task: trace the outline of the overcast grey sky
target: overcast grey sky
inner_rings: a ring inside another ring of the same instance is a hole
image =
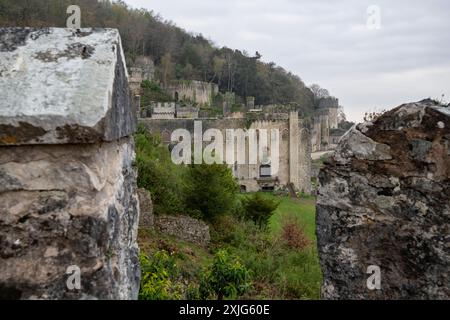
[[[218,45],[247,51],[252,54],[256,51],[260,52],[266,62],[272,61],[300,76],[307,85],[316,83],[329,90],[331,94],[339,98],[349,119],[360,122],[365,111],[377,109],[389,109],[405,102],[415,101],[428,97],[437,98],[445,93],[446,101],[450,101],[450,0],[407,1],[403,0],[343,0],[339,1],[325,0],[306,1],[292,0],[124,0],[133,7],[150,9],[188,31],[202,34]],[[367,28],[368,10],[369,5],[376,5],[380,10],[380,28]]]

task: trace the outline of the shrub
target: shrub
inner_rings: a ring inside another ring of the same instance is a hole
[[[303,227],[299,226],[298,220],[288,216],[283,223],[282,228],[281,238],[282,238],[284,244],[291,248],[299,250],[303,250],[309,246],[311,242],[305,234]]]
[[[233,176],[231,171],[226,165],[218,164],[193,164],[188,167],[185,183],[185,198],[187,210],[201,212],[201,217],[205,220],[213,221],[216,217],[233,211],[236,205],[237,199],[238,186]]]
[[[136,163],[138,170],[138,176],[137,181],[138,187],[148,189],[151,194],[155,214],[178,214],[184,212],[184,207],[182,195],[182,183],[183,175],[186,169],[182,166],[175,165],[171,160],[169,149],[162,145],[159,136],[151,135],[141,124],[135,137],[136,149]]]
[[[253,221],[261,228],[266,227],[268,223],[271,216],[278,206],[280,202],[264,197],[260,193],[256,193],[251,196],[243,199],[243,204],[245,211],[245,217]]]
[[[199,291],[200,295],[204,300],[212,296],[216,296],[219,301],[225,298],[235,299],[245,293],[251,288],[251,284],[249,272],[241,262],[237,258],[233,257],[225,250],[219,250],[215,255],[213,263],[205,271],[200,281]]]
[[[191,284],[187,287],[186,292],[186,299],[189,300],[200,300],[202,299],[200,293],[199,288],[197,285]]]
[[[149,103],[153,101],[166,102],[171,101],[171,97],[159,86],[159,84],[148,80],[144,80],[141,84],[142,91],[141,104],[141,105],[145,106],[149,104]]]
[[[157,251],[150,257],[144,254],[140,254],[141,274],[141,284],[139,294],[139,300],[174,300],[181,299],[182,295],[182,287],[174,280],[178,276],[179,272],[174,260],[166,251]]]
[[[238,222],[236,217],[232,215],[227,214],[216,218],[214,222],[211,226],[210,231],[211,238],[213,243],[218,243],[222,244],[224,243],[229,244],[233,242],[235,235],[235,230],[238,225]]]

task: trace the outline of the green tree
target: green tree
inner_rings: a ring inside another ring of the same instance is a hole
[[[201,298],[206,299],[214,295],[219,300],[223,300],[223,298],[235,299],[248,291],[251,287],[250,273],[238,258],[231,256],[226,250],[219,250],[215,255],[213,263],[204,272],[200,282],[199,291]]]
[[[179,214],[184,212],[182,192],[182,181],[185,167],[175,165],[171,160],[170,153],[167,147],[161,144],[160,137],[149,134],[145,127],[140,125],[135,136],[136,150],[136,163],[138,170],[138,174],[137,183],[139,188],[144,188],[150,191],[154,207],[155,214]]]
[[[82,11],[82,27],[107,27],[119,29],[125,54],[130,62],[140,55],[150,56],[154,60],[159,79],[165,85],[176,76],[190,80],[200,80],[218,83],[221,92],[234,91],[238,97],[254,96],[257,104],[280,104],[295,103],[298,109],[309,115],[313,110],[314,94],[298,77],[271,62],[267,63],[261,61],[261,54],[257,52],[252,56],[243,51],[230,49],[226,47],[218,48],[200,34],[191,34],[152,11],[131,8],[123,0],[111,1],[77,0],[0,0],[0,26],[57,27],[65,27],[67,17],[65,10],[71,4],[79,5]],[[313,85],[312,90],[322,96],[327,91]]]
[[[250,220],[254,221],[260,228],[266,227],[273,213],[277,208],[280,202],[270,199],[266,198],[259,193],[256,193],[251,196],[247,197],[243,199],[243,205],[245,212],[245,217]]]
[[[188,209],[194,212],[200,212],[201,218],[212,221],[216,217],[223,214],[232,212],[234,210],[237,200],[236,196],[238,191],[238,186],[233,176],[231,171],[226,165],[220,164],[193,164],[189,166],[185,181],[185,195],[186,205]]]

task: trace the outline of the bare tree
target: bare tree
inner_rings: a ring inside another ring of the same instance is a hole
[[[327,89],[323,88],[322,88],[317,84],[312,84],[310,87],[311,90],[317,99],[329,97],[330,95]]]
[[[226,62],[227,61],[219,56],[215,56],[213,59],[212,67],[214,74],[210,81],[210,82],[214,81],[217,76],[218,79],[218,84],[220,87],[223,69],[223,68]]]
[[[161,60],[161,80],[164,86],[166,86],[171,78],[172,78],[173,72],[173,68],[174,68],[171,56],[169,52],[165,54],[164,55]]]
[[[344,110],[344,107],[340,105],[339,104],[337,118],[338,119],[338,123],[343,122],[345,122],[347,120],[346,117]]]
[[[322,88],[317,84],[313,84],[309,87],[312,92],[314,96],[314,104],[317,104],[320,99],[330,97],[330,95],[327,89]]]
[[[369,111],[364,113],[364,115],[363,120],[366,121],[372,122],[376,120],[378,118],[384,113],[387,111],[385,109],[379,110],[375,109],[374,111]]]

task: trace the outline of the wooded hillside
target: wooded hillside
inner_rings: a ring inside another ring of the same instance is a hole
[[[65,27],[67,17],[66,10],[69,5],[75,4],[81,7],[81,27],[114,27],[120,30],[128,61],[132,62],[139,55],[148,55],[154,59],[157,69],[157,77],[164,82],[173,79],[193,79],[218,83],[222,92],[233,91],[240,97],[256,96],[256,104],[282,104],[291,103],[306,114],[310,114],[314,103],[313,94],[305,85],[300,78],[272,62],[266,63],[261,61],[261,55],[257,52],[253,54],[225,47],[219,48],[200,34],[189,33],[152,11],[131,8],[122,1],[70,0],[0,0],[0,27],[11,26],[46,27],[50,26]]]

